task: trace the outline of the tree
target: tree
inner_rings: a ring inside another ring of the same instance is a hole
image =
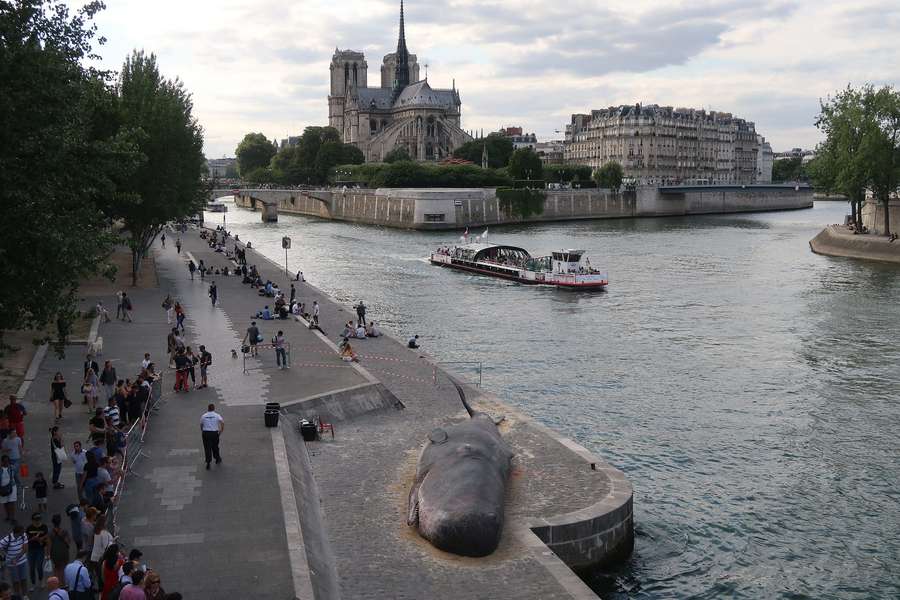
[[[621,186],[624,176],[624,172],[622,166],[618,162],[612,161],[605,164],[594,172],[594,178],[598,186],[603,188],[607,188],[617,192]]]
[[[389,163],[405,161],[411,161],[412,159],[408,151],[405,147],[396,147],[387,154],[384,158],[384,163]]]
[[[543,167],[544,177],[548,182],[567,183],[582,181],[581,182],[592,180],[592,168],[586,165],[572,165],[564,164],[562,165],[546,165]]]
[[[877,90],[869,84],[858,90],[848,87],[821,103],[821,110],[815,124],[827,137],[817,148],[817,156],[813,166],[813,173],[818,185],[829,191],[845,194],[850,200],[853,220],[858,228],[862,228],[861,213],[867,190],[871,190],[883,207],[885,214],[885,235],[890,235],[890,195],[896,192],[900,177],[900,96],[893,88],[886,86]]]
[[[801,157],[793,157],[789,158],[776,160],[773,163],[773,169],[772,180],[777,183],[802,181],[807,178],[805,169]]]
[[[511,140],[499,133],[491,133],[487,137],[473,140],[464,144],[453,151],[453,157],[469,160],[477,165],[481,165],[484,148],[487,147],[488,159],[488,167],[493,168],[499,168],[506,167],[512,154],[514,148]]]
[[[109,269],[106,259],[115,240],[101,209],[113,202],[116,181],[134,162],[133,146],[109,124],[109,112],[116,102],[108,85],[109,74],[82,66],[82,61],[93,56],[95,29],[92,21],[104,5],[93,1],[71,14],[65,2],[53,0],[0,1],[0,166],[0,204],[4,213],[0,223],[0,303],[0,331],[15,328],[40,329],[54,324],[62,342],[76,314],[78,280]]]
[[[530,147],[518,148],[513,152],[509,160],[508,167],[508,171],[511,177],[522,180],[538,180],[542,179],[542,163],[539,156]]]
[[[204,166],[202,129],[192,114],[192,100],[179,79],[171,80],[163,78],[157,67],[155,55],[136,50],[126,59],[119,77],[117,88],[120,110],[120,127],[122,131],[136,132],[137,145],[142,161],[135,171],[121,181],[116,203],[111,209],[110,216],[121,219],[130,235],[129,243],[132,254],[132,281],[136,284],[142,260],[153,241],[166,223],[197,214],[206,203],[208,190],[202,180]]]
[[[261,168],[268,167],[277,150],[274,142],[269,142],[263,133],[247,133],[237,147],[235,153],[237,159],[238,171],[242,177],[246,174],[256,169]]]

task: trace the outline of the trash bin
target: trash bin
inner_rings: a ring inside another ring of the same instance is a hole
[[[264,413],[264,419],[266,427],[277,427],[279,419],[279,411],[274,409],[266,409]]]
[[[317,429],[315,425],[311,422],[303,418],[300,423],[300,432],[302,437],[305,442],[315,441],[317,438]]]
[[[280,411],[280,403],[274,402],[267,402],[265,406],[265,410],[273,410]]]

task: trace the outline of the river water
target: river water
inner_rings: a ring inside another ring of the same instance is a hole
[[[443,361],[482,361],[485,387],[542,422],[571,437],[623,470],[635,488],[636,548],[631,560],[617,569],[590,577],[589,584],[605,598],[900,598],[900,348],[900,267],[812,255],[807,243],[824,225],[843,221],[845,203],[821,202],[809,210],[759,214],[556,223],[492,229],[490,241],[524,247],[533,252],[575,247],[585,249],[593,264],[607,267],[611,284],[607,293],[578,293],[531,287],[433,267],[422,258],[460,233],[415,232],[281,215],[279,223],[261,224],[260,214],[230,207],[227,228],[278,262],[285,260],[280,237],[290,235],[289,269],[302,268],[309,281],[348,305],[364,299],[371,316],[398,337],[419,334],[426,350]],[[208,223],[222,223],[222,215],[207,213]]]

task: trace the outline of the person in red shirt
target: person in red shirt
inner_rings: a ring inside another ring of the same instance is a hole
[[[23,406],[17,403],[17,399],[15,395],[11,394],[9,397],[9,404],[5,410],[6,416],[8,419],[10,428],[14,428],[20,438],[24,441],[24,419],[26,412]]]

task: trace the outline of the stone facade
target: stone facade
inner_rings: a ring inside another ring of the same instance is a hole
[[[613,160],[621,164],[627,177],[633,178],[637,183],[651,185],[689,183],[746,184],[756,183],[758,144],[754,123],[735,117],[731,113],[635,104],[595,110],[589,114],[574,114],[566,127],[565,162],[597,168]]]
[[[772,179],[774,159],[774,155],[770,144],[766,141],[765,136],[757,135],[757,139],[759,151],[757,155],[757,183],[771,183]]]
[[[421,161],[438,161],[450,156],[453,150],[472,138],[460,128],[461,102],[455,83],[451,89],[436,89],[431,87],[427,80],[419,80],[419,67],[416,55],[409,53],[406,46],[402,0],[397,51],[384,57],[381,67],[381,87],[368,87],[367,64],[363,52],[336,49],[330,67],[329,124],[340,132],[344,142],[356,145],[363,153],[367,161],[380,161],[394,149],[405,148],[413,159]]]

